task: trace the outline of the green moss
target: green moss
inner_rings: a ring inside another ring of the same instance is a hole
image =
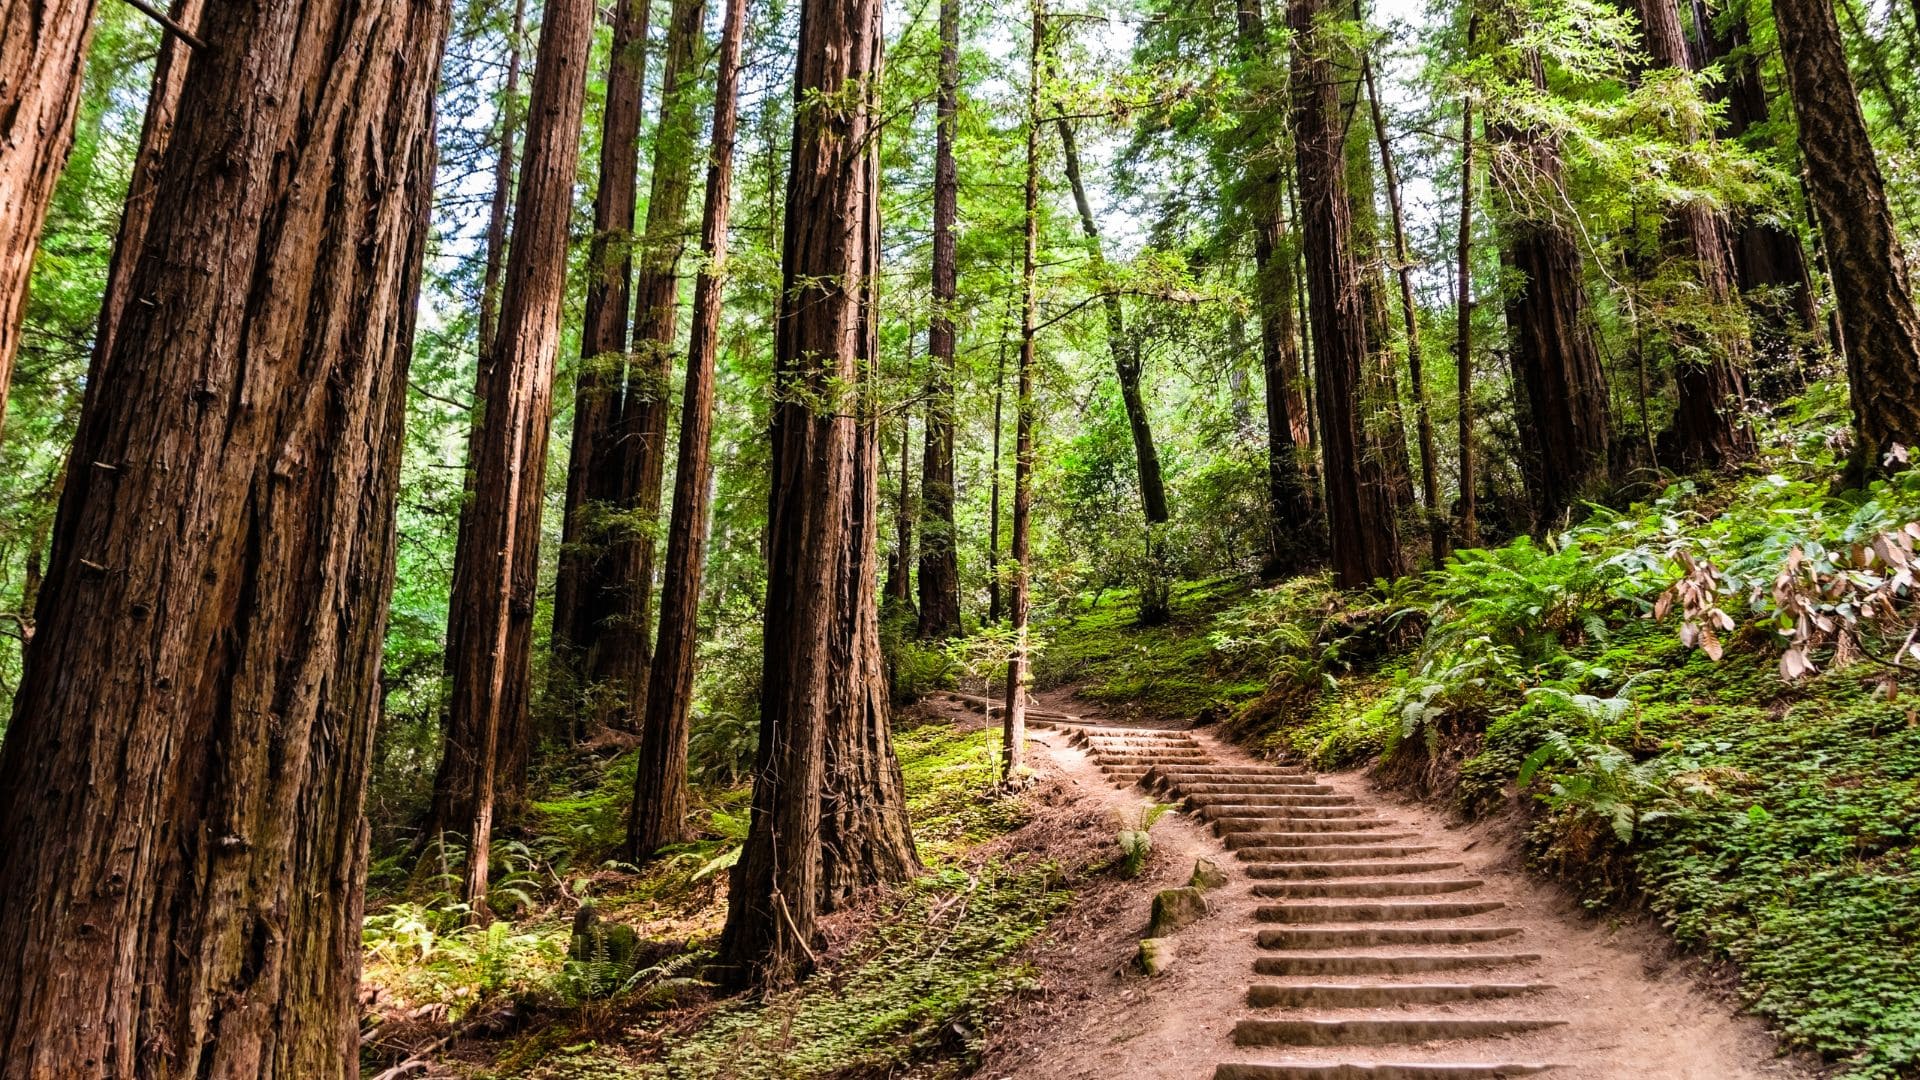
[[[1250,586],[1240,577],[1176,584],[1171,593],[1171,618],[1166,624],[1144,628],[1137,622],[1137,603],[1130,591],[1108,592],[1083,610],[1041,627],[1050,642],[1034,666],[1037,686],[1075,685],[1091,700],[1158,719],[1190,719],[1209,714],[1217,716],[1261,694],[1267,688],[1264,673],[1222,670],[1215,664],[1215,651],[1209,636],[1216,615],[1249,594]]]

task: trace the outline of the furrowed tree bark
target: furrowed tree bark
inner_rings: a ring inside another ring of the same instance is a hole
[[[1885,184],[1850,76],[1846,54],[1832,7],[1820,0],[1775,0],[1774,8],[1789,87],[1799,124],[1799,141],[1810,200],[1821,229],[1845,342],[1849,388],[1854,410],[1855,445],[1848,473],[1858,483],[1899,466],[1888,461],[1896,445],[1910,449],[1920,443],[1920,318],[1916,318],[1911,280],[1887,199]]]
[[[526,719],[542,504],[554,366],[565,294],[566,246],[584,103],[586,68],[595,10],[590,0],[549,0],[545,8],[529,105],[529,121],[497,332],[490,360],[484,412],[474,454],[475,493],[464,561],[456,560],[450,608],[449,640],[459,644],[451,662],[452,689],[445,748],[436,786],[432,833],[450,831],[465,835],[469,848],[462,896],[484,920],[496,794],[518,791],[528,727]]]
[[[698,60],[705,9],[704,0],[673,0],[663,71],[661,119],[654,136],[654,161],[644,234],[638,245],[632,349],[621,408],[608,458],[613,488],[602,509],[612,524],[602,532],[581,538],[598,554],[580,586],[586,621],[587,675],[600,720],[630,726],[644,711],[651,660],[650,629],[654,567],[670,402],[668,387],[676,325],[680,259],[686,246],[686,221],[695,165],[700,91]]]
[[[1417,438],[1421,454],[1422,491],[1433,559],[1437,566],[1447,554],[1449,528],[1448,517],[1441,509],[1434,437],[1423,374],[1418,313],[1412,282],[1412,260],[1409,252],[1396,165],[1387,134],[1370,58],[1362,58],[1362,70],[1390,209],[1395,261],[1408,355],[1408,368],[1415,405]]]
[[[1612,437],[1609,392],[1592,328],[1581,255],[1571,228],[1550,210],[1564,201],[1564,170],[1559,150],[1548,134],[1507,124],[1490,124],[1491,178],[1504,203],[1502,264],[1519,284],[1505,296],[1511,362],[1526,399],[1520,431],[1531,461],[1524,472],[1531,494],[1535,528],[1549,528],[1577,500],[1606,482]],[[1518,58],[1536,88],[1545,89],[1544,69],[1537,53],[1529,51]]]
[[[1037,287],[1040,99],[1046,16],[1043,3],[1036,0],[1033,6],[1028,101],[1022,268],[1020,292],[1022,307],[1021,338],[1016,380],[1015,411],[1016,416],[1015,471],[1010,549],[1013,567],[1009,605],[1013,640],[1006,681],[1006,702],[1003,725],[1003,783],[1019,784],[1024,766],[1026,689],[1028,675],[1029,565],[1033,406],[1032,398],[1037,314]]]
[[[765,613],[760,732],[748,837],[731,877],[728,915],[718,954],[724,980],[732,985],[782,986],[808,969],[823,892],[823,790],[829,779],[829,730],[845,701],[849,661],[835,662],[838,647],[862,639],[858,626],[876,621],[871,588],[848,588],[846,574],[859,568],[848,552],[875,544],[877,521],[856,505],[877,483],[869,451],[861,449],[864,404],[854,399],[876,352],[870,303],[878,241],[876,102],[883,44],[880,0],[803,0],[796,44],[795,117],[785,215],[782,292],[776,325],[771,479],[766,547],[769,580]],[[846,535],[857,524],[866,538]],[[851,591],[855,609],[842,609]]]
[[[1386,450],[1371,434],[1359,410],[1365,397],[1369,353],[1360,272],[1354,253],[1338,84],[1321,23],[1328,0],[1290,0],[1290,21],[1297,40],[1293,57],[1293,104],[1300,205],[1299,219],[1304,246],[1331,544],[1331,561],[1339,586],[1364,587],[1378,578],[1398,576],[1403,566]]]
[[[600,538],[586,518],[613,496],[611,461],[615,449],[614,426],[620,408],[620,387],[626,365],[628,318],[631,302],[633,229],[637,204],[638,146],[643,103],[651,0],[617,0],[608,67],[592,240],[587,257],[589,276],[581,333],[581,363],[575,387],[573,424],[561,541],[556,570],[552,638],[553,662],[567,698],[578,699],[584,690],[583,648],[595,639],[595,626],[584,617],[596,610],[581,597]],[[574,709],[574,737],[584,735],[584,710]]]
[[[955,368],[956,336],[952,314],[957,301],[957,170],[955,148],[959,87],[959,0],[941,0],[939,29],[941,45],[936,118],[931,267],[931,303],[928,333],[928,404],[922,465],[917,635],[924,640],[946,639],[962,632],[955,520]]]
[[[1281,134],[1256,127],[1247,155],[1246,197],[1254,234],[1255,296],[1259,319],[1267,420],[1269,545],[1261,575],[1271,580],[1301,569],[1324,550],[1325,543],[1314,502],[1309,411],[1299,375],[1302,363],[1295,342],[1298,285],[1287,241],[1287,221],[1279,147]],[[1236,42],[1241,62],[1258,65],[1257,90],[1277,92],[1284,86],[1284,77],[1268,71],[1273,64],[1261,0],[1239,0],[1236,13]],[[1256,119],[1278,111],[1255,110]]]
[[[1716,468],[1749,458],[1755,449],[1752,433],[1743,416],[1744,386],[1741,371],[1746,352],[1744,343],[1722,334],[1693,342],[1708,354],[1703,361],[1679,360],[1674,373],[1678,398],[1672,433],[1678,458],[1687,466]],[[1734,274],[1728,251],[1725,220],[1709,208],[1694,204],[1669,211],[1663,231],[1674,252],[1693,263],[1707,301],[1717,307],[1736,303]],[[1636,0],[1648,53],[1654,67],[1691,71],[1690,57],[1675,0]],[[1692,132],[1690,137],[1711,138],[1709,133]]]
[[[0,0],[0,422],[4,421],[8,387],[19,345],[34,257],[55,186],[70,153],[97,0]]]
[[[394,516],[406,381],[434,170],[433,101],[448,13],[436,0],[365,5],[343,0],[259,4],[209,0],[199,31],[210,47],[195,57],[155,171],[145,228],[126,231],[129,302],[93,359],[30,651],[0,763],[0,942],[0,1078],[185,1080],[345,1079],[357,1074],[361,903],[368,842],[361,806],[369,773],[395,540]]]
[[[696,669],[699,605],[708,537],[712,469],[710,453],[715,391],[715,369],[726,267],[741,47],[746,0],[727,0],[717,64],[715,99],[701,236],[702,263],[696,278],[674,491],[661,595],[660,627],[651,667],[628,832],[628,854],[636,862],[650,859],[661,847],[688,840],[688,733]]]

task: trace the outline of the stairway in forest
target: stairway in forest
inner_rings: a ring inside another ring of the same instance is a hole
[[[1543,1032],[1565,1024],[1537,1000],[1554,988],[1528,974],[1543,961],[1522,939],[1524,930],[1501,921],[1503,900],[1482,897],[1486,882],[1468,875],[1445,837],[1426,837],[1400,826],[1354,795],[1342,794],[1300,767],[1230,761],[1238,754],[1216,750],[1187,732],[1058,723],[1057,727],[1117,784],[1138,785],[1204,820],[1238,860],[1258,905],[1253,908],[1259,950],[1233,1038],[1242,1055],[1261,1059],[1222,1062],[1214,1080],[1476,1080],[1537,1074],[1553,1068],[1545,1062],[1509,1060],[1511,1037]],[[1536,1053],[1541,1039],[1525,1037],[1518,1041]]]

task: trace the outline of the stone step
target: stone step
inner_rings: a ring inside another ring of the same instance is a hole
[[[1270,796],[1277,795],[1300,794],[1301,782],[1284,779],[1260,781],[1242,781],[1220,782],[1208,779],[1182,783],[1183,793],[1189,796],[1204,795],[1265,795]]]
[[[1482,886],[1484,881],[1476,879],[1445,879],[1399,878],[1382,880],[1352,880],[1293,882],[1258,882],[1251,891],[1255,897],[1282,899],[1331,898],[1377,898],[1433,895],[1471,890]]]
[[[1235,1025],[1234,1040],[1239,1046],[1307,1046],[1374,1045],[1492,1037],[1530,1032],[1565,1025],[1565,1020],[1542,1018],[1476,1018],[1435,1016],[1382,1019],[1242,1019]]]
[[[1453,870],[1464,866],[1461,861],[1427,861],[1385,862],[1271,862],[1251,861],[1244,869],[1249,877],[1292,880],[1368,877],[1387,875],[1415,874]],[[1243,851],[1240,857],[1247,858]]]
[[[1245,806],[1246,816],[1254,818],[1279,818],[1298,808],[1341,807],[1352,807],[1358,805],[1352,796],[1334,793],[1319,793],[1303,792],[1271,795],[1265,798],[1281,801],[1257,806]],[[1223,814],[1215,816],[1232,816]]]
[[[1169,769],[1175,772],[1201,772],[1226,776],[1241,776],[1253,778],[1305,778],[1314,775],[1301,767],[1287,766],[1236,764],[1211,761],[1196,767],[1175,766]]]
[[[1255,808],[1252,814],[1244,815],[1226,812],[1235,808],[1208,808],[1199,815],[1209,822],[1240,819],[1269,823],[1268,827],[1277,830],[1282,828],[1281,823],[1303,820],[1349,819],[1370,818],[1375,812],[1373,808],[1364,806],[1288,806]]]
[[[1248,816],[1208,816],[1202,818],[1210,823],[1215,834],[1223,837],[1238,833],[1288,832],[1292,823],[1298,820],[1329,821],[1343,821],[1352,820],[1345,816],[1303,818],[1294,818],[1288,813],[1273,813],[1269,812]]]
[[[1098,763],[1136,764],[1178,764],[1192,762],[1205,762],[1205,752],[1200,750],[1154,749],[1137,751],[1119,751],[1097,750],[1092,752],[1093,760]]]
[[[1402,823],[1382,818],[1291,818],[1281,821],[1271,822],[1269,828],[1261,832],[1231,834],[1235,836],[1296,836],[1310,834],[1322,835],[1350,833],[1360,831],[1371,834],[1375,830],[1393,830],[1405,828]],[[1289,841],[1280,841],[1273,845],[1246,843],[1236,844],[1229,840],[1228,847],[1269,846],[1287,846]],[[1202,820],[1210,821],[1213,819],[1201,814]],[[1219,815],[1227,818],[1244,815]],[[1340,841],[1323,841],[1328,844]]]
[[[1259,794],[1215,796],[1215,801],[1226,801],[1241,798],[1268,797],[1285,797],[1304,794],[1340,794],[1337,790],[1318,782],[1316,778],[1305,774],[1244,774],[1219,772],[1206,766],[1188,766],[1158,763],[1153,766],[1155,784],[1184,788],[1202,785],[1235,785],[1250,784],[1267,786],[1270,790]]]
[[[1542,959],[1538,953],[1463,953],[1457,954],[1373,955],[1315,955],[1263,956],[1255,960],[1254,969],[1257,974],[1280,977],[1334,975],[1400,975],[1465,970],[1536,963]]]
[[[1277,928],[1259,930],[1256,941],[1259,947],[1270,949],[1317,949],[1350,947],[1468,945],[1504,939],[1523,933],[1520,927],[1470,927],[1448,926],[1376,927],[1356,926],[1350,927]]]
[[[1439,850],[1435,845],[1395,845],[1381,844],[1368,846],[1279,847],[1262,847],[1241,849],[1235,853],[1243,861],[1276,863],[1289,862],[1318,863],[1400,858]]]
[[[1316,984],[1257,984],[1248,989],[1247,1004],[1256,1008],[1306,1008],[1310,1009],[1387,1008],[1409,1005],[1444,1004],[1509,998],[1554,989],[1549,983]]]
[[[1301,1062],[1297,1063],[1222,1063],[1216,1070],[1213,1080],[1500,1080],[1543,1073],[1553,1068],[1550,1064],[1440,1062],[1418,1063],[1343,1063]]]
[[[1504,901],[1471,902],[1313,903],[1260,905],[1255,912],[1256,921],[1300,924],[1309,923],[1399,922],[1467,918],[1503,909],[1507,906]]]
[[[1229,832],[1222,837],[1226,847],[1231,850],[1265,847],[1294,847],[1380,843],[1408,839],[1419,835],[1412,832],[1369,831],[1345,832],[1306,830]],[[1338,824],[1344,825],[1346,821],[1342,820]]]
[[[1328,786],[1303,781],[1284,790],[1272,793],[1252,794],[1190,794],[1186,796],[1187,804],[1197,811],[1218,809],[1230,816],[1240,816],[1261,810],[1289,805],[1287,801],[1298,795],[1307,794],[1316,795],[1337,794],[1336,790]],[[1192,783],[1208,782],[1196,780]]]

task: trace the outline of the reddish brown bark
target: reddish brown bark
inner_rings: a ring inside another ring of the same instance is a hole
[[[931,308],[928,333],[928,403],[922,473],[918,591],[918,637],[929,640],[949,638],[962,632],[954,513],[955,371],[956,337],[952,315],[957,296],[957,171],[955,149],[959,80],[959,0],[942,0],[940,11],[940,71],[936,113],[931,272]]]
[[[1920,444],[1920,332],[1906,260],[1888,204],[1884,181],[1849,73],[1846,54],[1831,6],[1819,0],[1775,0],[1774,8],[1788,80],[1798,121],[1808,192],[1821,229],[1845,343],[1856,440],[1851,471],[1860,481],[1889,469],[1888,457],[1895,445],[1912,448]]]
[[[812,940],[824,894],[823,820],[829,776],[856,775],[849,764],[829,762],[829,732],[847,719],[848,697],[876,694],[858,652],[878,643],[870,563],[878,526],[870,505],[876,479],[871,449],[861,447],[871,403],[856,400],[876,353],[871,292],[878,258],[877,96],[883,43],[880,0],[804,0],[800,13],[795,80],[796,107],[785,215],[782,292],[776,326],[771,481],[767,536],[768,593],[765,612],[760,735],[748,839],[732,873],[728,916],[718,952],[725,978],[735,984],[777,985],[790,981],[810,965]],[[847,585],[863,562],[852,551],[866,552],[865,586]],[[844,729],[833,738],[843,747],[854,740]]]
[[[702,264],[696,277],[677,466],[661,597],[660,627],[650,673],[628,836],[629,856],[642,861],[664,846],[688,839],[687,739],[694,689],[699,606],[707,541],[711,480],[710,448],[715,390],[715,368],[726,266],[741,46],[746,0],[727,0],[717,67],[715,101],[701,236]]]
[[[463,896],[484,918],[496,794],[518,791],[524,770],[536,578],[553,375],[564,296],[567,239],[594,10],[591,0],[548,0],[544,14],[529,105],[530,120],[513,219],[513,233],[479,432],[474,439],[475,492],[462,559],[456,559],[450,609],[449,641],[458,645],[450,660],[452,688],[443,760],[436,781],[432,830],[463,834],[469,846]]]
[[[414,311],[433,177],[433,94],[447,14],[439,2],[385,4],[378,19],[351,1],[257,4],[209,0],[192,78],[183,89],[145,227],[127,258],[129,296],[89,381],[27,665],[0,764],[0,1012],[0,1077],[183,1080],[352,1077],[357,1071],[359,928],[368,833],[360,812],[369,770],[394,543],[394,505]]]
[[[1290,0],[1290,20],[1297,40],[1293,58],[1294,126],[1299,179],[1300,223],[1306,259],[1317,401],[1324,463],[1333,570],[1341,587],[1370,585],[1376,578],[1397,576],[1403,567],[1387,448],[1371,430],[1360,410],[1367,395],[1369,352],[1361,272],[1355,257],[1339,91],[1322,22],[1328,0]]]

